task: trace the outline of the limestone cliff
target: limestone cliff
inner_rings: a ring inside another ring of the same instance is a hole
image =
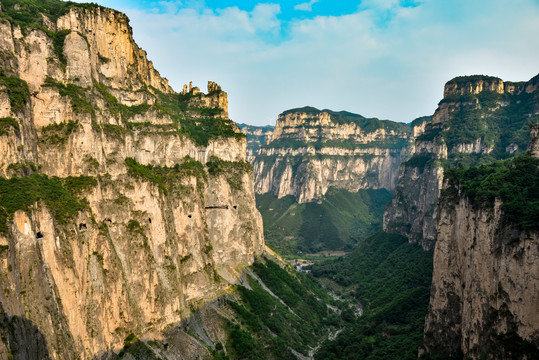
[[[530,359],[539,357],[539,247],[538,208],[539,158],[528,155],[521,155],[502,164],[494,164],[474,169],[454,169],[446,175],[438,209],[437,238],[434,253],[434,268],[429,309],[425,324],[425,350],[431,354],[446,357],[482,359]]]
[[[478,76],[458,77],[445,84],[444,96],[432,118],[424,127],[424,133],[416,138],[413,156],[401,167],[396,191],[384,214],[384,230],[388,232],[396,232],[408,237],[411,242],[418,242],[426,249],[432,249],[436,236],[437,203],[443,181],[443,170],[453,167],[467,167],[516,155],[525,151],[529,140],[528,123],[539,115],[539,75],[527,82],[516,83],[506,82],[496,78],[479,75]]]
[[[272,138],[274,127],[269,125],[267,126],[255,126],[243,124],[238,124],[242,132],[246,135],[247,139],[247,161],[253,164],[258,153],[260,148],[268,142]]]
[[[393,190],[396,184],[399,165],[408,155],[406,145],[411,137],[408,125],[374,119],[368,119],[356,114],[305,107],[286,111],[279,115],[272,135],[265,145],[260,148],[253,164],[255,179],[255,192],[261,194],[270,192],[279,198],[292,194],[299,203],[319,201],[330,187],[342,188],[352,192],[362,189],[382,189]]]
[[[0,354],[14,353],[15,358],[35,358],[45,347],[51,359],[93,359],[120,349],[130,332],[142,338],[159,338],[202,304],[219,296],[237,279],[240,269],[250,264],[263,250],[262,222],[255,206],[252,169],[245,160],[247,141],[236,125],[227,118],[226,94],[214,83],[208,84],[208,94],[193,91],[182,94],[175,93],[153,67],[133,40],[127,17],[119,12],[94,5],[55,3],[61,11],[47,12],[48,1],[33,22],[17,14],[28,9],[17,5],[3,8],[0,18],[0,284],[1,322],[15,328],[16,337],[2,336]]]

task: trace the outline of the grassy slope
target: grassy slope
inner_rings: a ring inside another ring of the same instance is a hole
[[[297,359],[291,349],[305,354],[327,335],[329,329],[335,329],[343,325],[337,314],[328,308],[326,304],[339,305],[313,281],[287,267],[283,268],[268,258],[262,258],[251,267],[252,271],[274,295],[266,291],[252,275],[245,275],[249,287],[237,286],[236,291],[225,296],[226,304],[220,307],[220,315],[228,337],[223,344],[217,343],[214,350],[208,346],[208,350],[217,360],[242,359],[262,360],[267,359]],[[166,353],[166,342],[154,341],[141,341],[131,334],[124,343],[124,348],[117,357],[121,359],[129,354],[141,359],[160,359],[159,352]],[[185,331],[200,343],[205,343],[186,325]]]
[[[361,190],[355,194],[342,189],[331,188],[320,204],[315,203],[297,204],[291,195],[280,199],[270,194],[257,195],[257,207],[263,216],[265,237],[269,246],[283,254],[293,254],[299,251],[307,253],[323,250],[331,250],[350,249],[356,246],[359,241],[374,233],[381,225],[382,216],[385,206],[391,197],[391,193],[386,190]]]

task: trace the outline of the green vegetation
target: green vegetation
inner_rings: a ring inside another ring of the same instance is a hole
[[[0,86],[5,86],[8,95],[10,100],[11,110],[13,112],[18,112],[22,110],[28,101],[30,94],[27,82],[15,76],[8,76],[4,74],[3,70],[0,70]]]
[[[117,359],[121,359],[125,358],[128,353],[131,359],[157,360],[162,359],[156,355],[154,351],[146,343],[142,341],[132,333],[125,338],[124,342],[124,346],[118,355]]]
[[[336,112],[328,109],[321,110],[315,109],[317,108],[307,106],[307,107],[291,109],[284,112],[280,115],[285,115],[298,112],[302,112],[308,114],[317,115],[323,112],[330,114],[332,121],[338,125],[353,123],[359,126],[367,133],[371,133],[379,129],[384,129],[390,131],[392,130],[404,133],[409,133],[410,129],[408,125],[401,123],[388,120],[380,120],[376,118],[366,118],[358,114],[356,114],[345,111]]]
[[[432,253],[423,251],[420,246],[408,243],[406,238],[399,235],[380,232],[366,240],[351,254],[342,258],[313,265],[312,270],[313,276],[333,283],[362,305],[364,309],[364,314],[345,327],[335,340],[325,342],[315,356],[316,359],[416,359],[418,347],[422,343],[424,320],[428,306],[432,273]]]
[[[242,178],[244,174],[252,171],[251,165],[246,161],[240,161],[236,162],[223,160],[212,155],[206,165],[209,174],[214,176],[221,175],[221,174],[225,176],[228,183],[232,189],[238,190],[242,190]]]
[[[349,250],[355,247],[359,242],[380,229],[384,208],[391,198],[391,193],[386,190],[361,190],[356,193],[352,193],[342,189],[330,188],[320,203],[297,204],[293,196],[288,196],[278,199],[270,193],[256,196],[257,207],[263,218],[265,239],[269,246],[284,255],[297,254],[298,252],[309,253],[325,250]]]
[[[491,91],[483,91],[478,94],[469,94],[445,98],[442,102],[448,103],[451,110],[449,121],[440,126],[427,128],[425,134],[421,135],[418,140],[442,142],[447,143],[449,158],[440,164],[446,169],[456,166],[464,167],[475,166],[497,160],[508,158],[525,151],[530,140],[529,125],[539,121],[539,116],[529,116],[534,113],[539,93],[539,89],[531,93],[524,92],[512,94],[507,93],[501,94]],[[464,154],[456,151],[458,144],[472,144],[480,138],[483,148],[489,147],[493,149],[487,153],[483,150],[481,154]],[[473,81],[476,77],[455,78],[455,82],[462,82]],[[515,154],[507,150],[512,148],[517,149]],[[494,80],[498,78],[487,78],[487,80]]]
[[[449,84],[454,84],[458,86],[462,86],[468,84],[466,83],[471,83],[476,82],[481,80],[491,82],[497,81],[501,81],[501,79],[497,77],[495,77],[484,75],[472,75],[470,76],[462,76],[456,77],[446,83]]]
[[[63,50],[65,39],[71,32],[70,28],[69,29],[61,30],[54,33],[52,37],[53,41],[54,52],[60,61],[60,63],[64,65],[64,66],[67,65],[67,59],[63,53]]]
[[[271,358],[286,359],[295,359],[289,347],[306,354],[309,346],[315,346],[318,338],[322,337],[330,325],[339,325],[338,317],[329,311],[326,304],[331,301],[328,295],[309,279],[299,274],[292,274],[281,268],[277,264],[266,258],[263,262],[257,262],[253,267],[254,272],[279,299],[271,295],[252,277],[248,277],[251,290],[239,285],[238,290],[242,300],[238,302],[230,300],[229,304],[236,314],[242,326],[234,325],[229,328],[229,340],[226,345],[230,358],[241,358],[264,359],[268,358],[267,353]]]
[[[42,136],[41,140],[48,143],[53,144],[65,144],[70,135],[78,129],[79,125],[78,121],[71,120],[66,123],[53,123],[42,128]]]
[[[136,178],[156,184],[164,194],[168,194],[170,189],[182,189],[181,180],[186,177],[193,176],[197,178],[197,187],[200,189],[206,181],[207,177],[203,164],[198,161],[193,160],[187,156],[181,164],[177,164],[173,167],[164,167],[149,165],[142,165],[132,158],[126,158],[125,163],[128,168],[128,174]]]
[[[58,18],[68,12],[69,8],[76,7],[90,9],[100,6],[96,4],[81,4],[69,1],[51,0],[2,0],[2,4],[3,12],[0,13],[2,17],[4,17],[11,21],[13,24],[21,26],[23,30],[27,27],[34,28],[43,28],[43,21],[41,14],[46,15],[54,24]],[[16,7],[18,4],[18,10]]]
[[[101,63],[109,63],[111,61],[110,58],[106,57],[99,53],[98,54],[98,58]]]
[[[243,133],[235,131],[235,125],[233,121],[227,119],[215,118],[203,118],[199,119],[182,119],[179,121],[180,127],[180,133],[187,135],[191,139],[199,146],[208,146],[210,140],[219,137],[231,137],[239,139],[246,138]]]
[[[36,172],[37,170],[35,163],[34,163],[30,161],[22,163],[21,162],[9,164],[7,168],[8,172],[10,172],[15,175],[26,176],[31,174],[32,172]]]
[[[442,199],[455,202],[460,190],[469,198],[474,206],[478,207],[487,206],[492,207],[496,198],[502,200],[503,221],[518,228],[526,230],[539,230],[539,224],[539,174],[539,160],[527,153],[511,159],[477,167],[464,169],[458,168],[448,169],[443,176],[448,181],[449,187],[442,195]]]
[[[65,224],[84,208],[80,201],[76,197],[77,191],[87,189],[96,183],[86,177],[69,177],[63,181],[56,177],[49,178],[45,175],[33,174],[29,176],[20,178],[16,177],[9,179],[0,178],[0,233],[6,234],[8,230],[8,222],[17,210],[28,211],[31,206],[38,200],[43,200],[59,224]]]
[[[263,148],[279,148],[296,149],[308,147],[313,147],[317,150],[329,147],[336,147],[350,150],[371,148],[392,149],[402,149],[407,144],[408,140],[404,138],[393,138],[382,141],[374,141],[367,143],[356,143],[352,141],[322,141],[320,138],[318,141],[310,142],[305,142],[301,140],[292,138],[284,137],[285,138],[280,138],[273,141],[268,144],[262,145]]]
[[[87,97],[85,89],[81,87],[74,84],[64,84],[55,80],[47,75],[45,82],[42,86],[47,87],[52,87],[56,88],[61,96],[68,96],[70,99],[72,108],[74,112],[81,113],[85,113],[94,114],[94,109],[91,103],[86,100]]]
[[[120,103],[116,97],[110,93],[104,85],[94,82],[94,86],[99,92],[102,96],[105,101],[107,107],[112,114],[116,116],[121,116],[124,121],[137,115],[142,114],[149,110],[152,106],[146,103],[130,106],[128,106]]]
[[[101,128],[104,134],[117,140],[122,141],[125,139],[125,134],[127,133],[127,129],[123,126],[119,125],[105,123],[100,125]]]
[[[176,123],[180,128],[180,133],[185,135],[194,141],[197,146],[207,146],[210,140],[220,137],[231,137],[239,139],[246,137],[242,132],[236,132],[236,126],[233,121],[212,116],[218,115],[221,109],[195,108],[189,106],[189,100],[194,96],[191,94],[165,94],[154,89],[160,100],[159,105]],[[201,117],[193,118],[189,117],[187,111],[196,111]]]
[[[435,160],[431,154],[429,153],[419,153],[421,154],[414,155],[407,161],[405,163],[406,166],[418,168],[420,173],[423,173],[425,168],[427,165],[432,166]]]
[[[78,194],[89,191],[97,185],[97,181],[94,177],[88,176],[70,176],[63,179],[63,184],[67,191],[73,194]]]
[[[16,135],[19,135],[20,131],[19,124],[17,120],[11,117],[3,117],[5,118],[0,118],[0,136],[3,135],[9,135],[11,127],[13,129]]]

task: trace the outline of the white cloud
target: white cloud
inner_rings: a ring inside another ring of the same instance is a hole
[[[139,45],[146,50],[157,68],[177,90],[192,79],[197,86],[204,87],[208,80],[218,81],[229,95],[230,117],[235,121],[257,124],[274,123],[277,114],[289,108],[305,105],[351,111],[370,116],[408,122],[418,116],[432,114],[442,96],[444,83],[454,76],[479,73],[499,76],[507,80],[527,80],[538,73],[539,45],[539,7],[534,0],[479,0],[471,2],[467,0],[425,0],[421,6],[407,8],[399,7],[396,1],[386,0],[380,7],[363,7],[354,14],[339,16],[322,16],[285,23],[279,20],[280,7],[275,4],[259,4],[250,12],[235,7],[218,10],[181,8],[165,13],[148,13],[138,10],[127,10]]]
[[[309,2],[301,3],[297,5],[294,6],[294,9],[300,11],[304,11],[311,12],[312,10],[312,6],[320,0],[310,0]]]

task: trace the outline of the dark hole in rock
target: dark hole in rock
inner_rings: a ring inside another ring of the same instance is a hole
[[[148,218],[148,221],[151,225],[152,221],[151,218]]]
[[[106,218],[102,221],[105,222],[113,223],[112,222],[112,220],[110,218]]]
[[[80,223],[79,226],[79,230],[83,230],[87,229],[87,227],[85,223]]]
[[[191,216],[189,213],[188,218],[192,218],[192,214]]]
[[[233,208],[236,209],[237,209],[237,205],[234,205]]]
[[[41,232],[37,232],[36,234],[36,238],[39,238],[37,239],[42,238],[43,238],[43,234]]]

